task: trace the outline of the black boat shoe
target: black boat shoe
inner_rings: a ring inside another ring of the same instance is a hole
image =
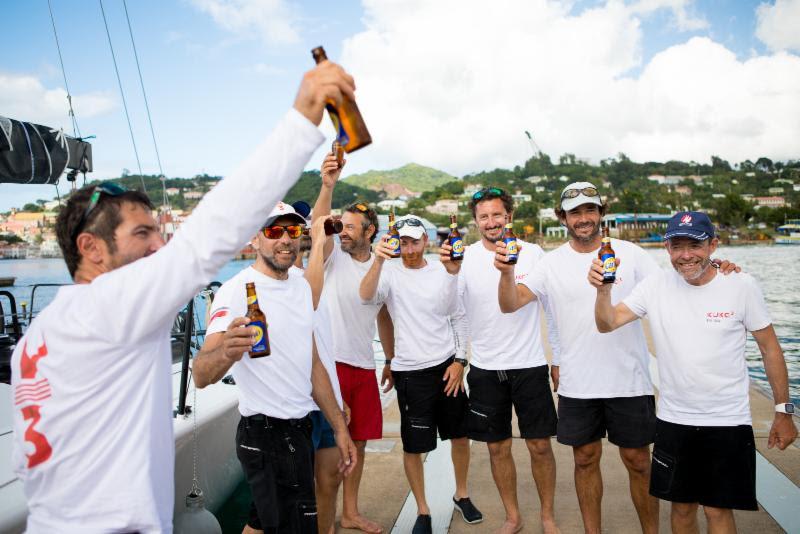
[[[432,520],[430,515],[418,515],[412,530],[412,534],[432,534]]]
[[[474,506],[469,497],[459,499],[453,498],[454,506],[461,514],[464,521],[469,524],[475,524],[483,521],[482,513]]]

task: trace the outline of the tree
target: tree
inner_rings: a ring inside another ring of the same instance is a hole
[[[729,163],[725,160],[717,156],[712,155],[711,159],[712,163],[712,172],[716,173],[727,172],[731,171],[731,167]]]
[[[27,203],[23,206],[22,211],[29,212],[40,212],[42,211],[42,207],[36,204],[32,203]]]
[[[755,213],[754,206],[737,194],[727,193],[724,198],[718,199],[713,203],[717,213],[717,220],[721,225],[732,226],[741,226],[751,219]]]
[[[755,164],[756,169],[762,172],[772,172],[773,168],[773,162],[771,159],[764,157],[759,157]]]

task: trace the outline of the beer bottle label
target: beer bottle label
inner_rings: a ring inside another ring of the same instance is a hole
[[[267,346],[266,339],[264,334],[266,329],[266,324],[262,321],[252,321],[246,326],[256,329],[256,334],[254,338],[254,343],[250,351],[250,352],[254,353],[258,353],[263,352],[267,350]]]
[[[349,143],[350,139],[347,133],[344,128],[338,111],[335,107],[328,103],[326,106],[327,111],[328,111],[336,131],[336,140],[344,147]]]
[[[391,247],[393,255],[394,254],[400,254],[400,241],[398,237],[394,236],[390,236],[387,242],[388,246]]]
[[[463,239],[460,237],[456,237],[454,238],[450,238],[450,243],[449,243],[455,256],[462,256],[464,252],[464,248]]]
[[[257,302],[257,296],[255,295],[251,295],[253,296],[247,296],[247,304],[248,306]]]
[[[517,255],[518,251],[518,248],[516,239],[511,238],[513,239],[508,239],[504,240],[506,244],[507,251],[509,256],[516,255]]]
[[[614,280],[615,278],[616,267],[615,254],[603,253],[600,258],[603,264],[603,274],[604,280]]]

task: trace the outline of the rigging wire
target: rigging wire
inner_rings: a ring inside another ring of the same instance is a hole
[[[67,94],[67,98],[69,106],[69,115],[72,123],[74,136],[79,139],[82,137],[78,126],[77,121],[72,104],[72,99],[67,80],[60,44],[58,39],[54,17],[51,2],[51,0],[48,0],[48,6],[56,44],[63,77]]]
[[[99,2],[106,31],[115,71],[119,87],[124,109],[133,148],[138,168],[143,191],[147,195],[147,191],[143,176],[140,160],[133,132],[129,113],[116,60],[106,16],[103,4],[103,0],[99,0]]]
[[[162,203],[169,212],[170,209],[168,197],[166,191],[165,180],[166,178],[164,174],[158,148],[149,106],[137,51],[133,34],[126,0],[123,0],[123,4],[136,64],[141,88],[143,96],[148,122],[155,151],[157,161],[162,185]]]

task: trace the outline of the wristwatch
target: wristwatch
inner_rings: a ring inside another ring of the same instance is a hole
[[[790,414],[795,414],[795,406],[791,403],[782,403],[775,406],[775,412],[778,413]]]
[[[385,365],[391,365],[391,362],[392,360],[388,358],[386,359],[385,360]]]
[[[468,365],[468,361],[466,359],[462,358],[454,358],[454,362],[461,364],[465,369]]]

